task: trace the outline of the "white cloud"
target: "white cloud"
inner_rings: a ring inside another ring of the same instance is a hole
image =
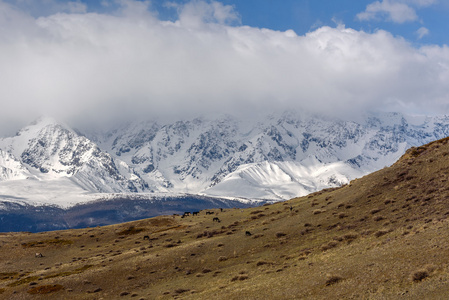
[[[404,40],[384,31],[368,33],[347,28],[340,24],[337,28],[321,27],[303,36],[298,36],[292,31],[282,32],[243,26],[230,26],[225,24],[236,19],[234,11],[223,6],[198,1],[179,8],[180,19],[174,22],[159,21],[155,12],[148,11],[148,3],[123,1],[120,10],[112,14],[86,13],[60,13],[37,19],[0,1],[0,75],[0,126],[22,118],[27,121],[35,114],[44,113],[70,119],[88,116],[103,118],[196,114],[214,112],[238,112],[250,115],[255,112],[302,108],[326,112],[356,114],[363,110],[380,108],[386,111],[401,104],[402,109],[449,113],[447,105],[449,97],[449,47],[432,46],[416,49]]]
[[[425,7],[430,6],[434,4],[438,3],[438,0],[399,0],[402,2],[406,3],[410,3],[416,5],[420,7]]]
[[[418,17],[415,10],[407,4],[392,0],[382,0],[382,2],[376,1],[372,3],[367,6],[365,11],[357,14],[357,18],[362,21],[366,21],[378,19],[385,19],[397,23],[401,23],[418,20]]]
[[[429,34],[429,30],[425,27],[423,27],[419,28],[416,32],[416,33],[418,37],[418,39],[422,39],[425,36]]]
[[[376,1],[368,4],[365,10],[357,15],[357,17],[360,21],[381,20],[385,20],[397,23],[402,23],[416,21],[418,20],[418,16],[416,10],[421,8],[430,6],[438,3],[438,0],[382,0],[380,1]]]
[[[220,2],[212,1],[209,3],[203,1],[199,1],[195,0],[183,5],[177,4],[172,3],[172,6],[178,8],[179,18],[180,23],[184,26],[191,27],[199,27],[206,23],[216,23],[224,25],[225,24],[231,24],[235,22],[239,22],[240,18],[234,9],[234,7],[229,5],[224,5]]]
[[[87,9],[87,5],[79,0],[72,1],[58,0],[5,0],[4,2],[12,3],[19,8],[30,13],[34,15],[48,15],[60,12],[71,13],[86,13]]]

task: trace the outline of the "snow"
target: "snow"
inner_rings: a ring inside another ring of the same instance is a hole
[[[90,193],[78,186],[68,178],[60,178],[58,179],[51,179],[43,180],[29,179],[13,180],[0,182],[0,201],[17,202],[38,206],[41,205],[54,205],[65,208],[78,204],[94,200],[97,196],[96,194]]]
[[[337,186],[392,164],[411,146],[417,146],[449,135],[449,117],[410,116],[394,113],[374,113],[366,116],[362,122],[338,120],[291,111],[283,114],[274,114],[256,119],[227,116],[204,117],[174,122],[137,121],[103,132],[85,132],[86,136],[78,134],[65,124],[61,124],[51,118],[43,118],[22,129],[16,136],[0,139],[0,201],[22,201],[35,205],[49,204],[65,207],[113,195],[155,195],[160,193],[171,195],[190,193],[219,197],[239,198],[242,202],[260,199],[283,200],[304,195],[324,188]]]
[[[204,191],[203,194],[213,196],[220,196],[238,194],[244,197],[260,199],[283,200],[306,195],[312,192],[329,187],[334,187],[349,183],[350,180],[361,176],[363,173],[341,162],[327,164],[321,163],[315,158],[309,158],[301,162],[265,162],[245,165],[241,166],[234,172],[230,174],[220,183]]]

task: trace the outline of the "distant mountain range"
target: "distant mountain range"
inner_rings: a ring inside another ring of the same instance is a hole
[[[130,199],[153,199],[159,197],[175,197],[196,195],[210,199],[236,199],[246,205],[254,205],[256,201],[276,201],[304,195],[325,188],[339,186],[364,175],[392,164],[411,146],[418,146],[449,135],[449,117],[413,117],[395,113],[370,114],[362,118],[362,122],[346,121],[302,113],[289,112],[277,115],[270,115],[258,120],[223,116],[216,118],[199,118],[168,123],[160,123],[153,121],[133,122],[102,132],[87,130],[81,132],[51,118],[41,118],[20,130],[15,136],[0,139],[0,204],[4,211],[12,203],[26,206],[55,205],[61,208],[69,208],[75,205],[101,199],[117,200]]]
[[[449,117],[411,117],[396,113],[372,114],[365,117],[362,122],[345,121],[327,118],[321,116],[290,112],[279,115],[271,115],[259,120],[244,119],[227,116],[211,119],[199,118],[164,124],[151,121],[130,123],[104,132],[80,132],[50,118],[42,118],[25,127],[14,136],[0,139],[0,199],[22,199],[28,203],[41,203],[68,206],[94,198],[103,193],[152,193],[177,194],[184,193],[223,197],[280,200],[307,194],[323,188],[342,185],[355,178],[392,164],[411,146],[418,146],[449,135]]]

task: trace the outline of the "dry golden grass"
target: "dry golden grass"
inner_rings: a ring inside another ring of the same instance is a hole
[[[194,217],[165,216],[110,226],[34,234],[26,233],[7,233],[0,235],[0,299],[34,299],[41,294],[48,299],[322,299],[446,299],[449,294],[449,168],[449,145],[445,139],[409,151],[394,165],[352,182],[344,187],[322,191],[305,197],[251,209],[237,209],[215,210],[212,216],[202,212]],[[212,217],[219,217],[220,223],[214,222]],[[34,257],[38,250],[44,257]]]

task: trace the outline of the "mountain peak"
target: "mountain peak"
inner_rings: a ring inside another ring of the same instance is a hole
[[[71,132],[73,132],[73,130],[67,125],[61,122],[60,122],[54,118],[49,116],[41,116],[20,130],[17,134],[17,135],[21,135],[27,133],[27,132],[32,134],[35,133],[40,132],[41,130],[50,126],[53,127],[57,127],[62,128]]]

